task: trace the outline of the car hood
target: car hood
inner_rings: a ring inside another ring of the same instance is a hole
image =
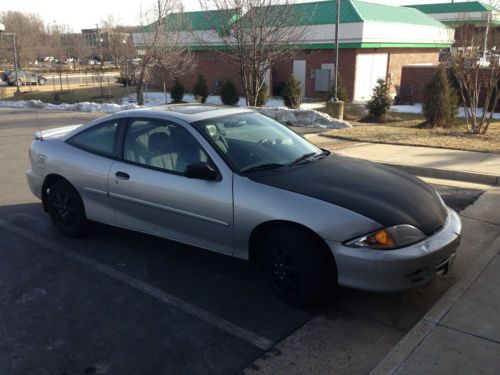
[[[330,155],[320,160],[299,166],[281,168],[253,174],[248,177],[256,182],[319,199],[353,211],[376,221],[385,227],[401,224],[408,224],[419,228],[424,234],[428,235],[436,231],[444,225],[448,211],[433,188],[419,179],[399,170],[384,165],[337,155]]]

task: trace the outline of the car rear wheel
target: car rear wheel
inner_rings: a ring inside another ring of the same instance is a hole
[[[297,228],[278,228],[267,234],[262,243],[262,255],[264,270],[274,290],[279,297],[290,304],[308,307],[316,305],[326,301],[331,293],[336,282],[335,269],[330,259],[326,256],[323,243],[311,234]]]
[[[44,78],[40,78],[38,81],[38,84],[41,85],[45,85],[46,81]]]
[[[85,210],[80,196],[76,190],[68,182],[61,180],[50,187],[47,197],[48,211],[51,218],[54,224],[59,231],[65,235],[72,237],[80,237],[86,233],[88,226],[88,222],[85,214]]]

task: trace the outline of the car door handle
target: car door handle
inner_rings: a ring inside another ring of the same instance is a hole
[[[130,179],[130,175],[124,172],[119,171],[115,173],[116,178],[123,180],[127,180]]]

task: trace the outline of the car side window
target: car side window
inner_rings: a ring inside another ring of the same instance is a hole
[[[95,125],[77,134],[68,140],[68,143],[87,151],[107,156],[114,156],[115,138],[120,121],[118,120],[111,121]]]
[[[123,154],[123,159],[127,161],[172,172],[175,172],[184,174],[187,166],[194,163],[207,161],[207,155],[198,142],[188,131],[181,126],[170,123],[166,121],[154,119],[135,119],[130,122],[126,133]]]

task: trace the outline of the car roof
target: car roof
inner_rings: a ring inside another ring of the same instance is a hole
[[[173,104],[171,105],[166,105],[129,110],[117,113],[120,117],[145,116],[152,116],[165,115],[165,117],[176,118],[191,123],[212,118],[220,117],[233,114],[253,112],[251,109],[238,107],[220,105],[200,104]]]

